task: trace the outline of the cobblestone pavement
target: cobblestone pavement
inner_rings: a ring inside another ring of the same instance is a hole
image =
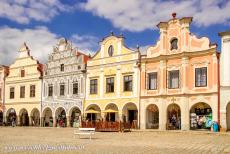
[[[0,153],[31,154],[29,153],[56,154],[97,153],[103,154],[112,153],[117,153],[121,154],[126,153],[133,153],[131,154],[140,153],[150,154],[157,153],[165,153],[169,154],[173,153],[177,154],[190,153],[201,154],[206,153],[210,154],[225,153],[230,153],[230,133],[215,133],[191,131],[138,131],[123,133],[111,132],[105,132],[103,133],[97,132],[91,141],[87,138],[79,139],[77,135],[75,139],[73,136],[73,128],[48,128],[14,127],[16,128],[8,127],[0,127]],[[71,150],[66,148],[73,148]]]

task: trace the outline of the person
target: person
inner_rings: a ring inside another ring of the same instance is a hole
[[[175,115],[173,114],[172,118],[171,119],[173,127],[176,127],[176,120],[177,120]]]

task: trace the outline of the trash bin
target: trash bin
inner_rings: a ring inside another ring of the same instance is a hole
[[[213,132],[218,132],[219,131],[219,127],[217,122],[213,122]]]

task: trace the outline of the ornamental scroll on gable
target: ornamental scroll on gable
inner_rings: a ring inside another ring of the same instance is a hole
[[[194,35],[190,33],[190,25],[192,21],[192,17],[185,17],[180,19],[176,18],[176,14],[174,12],[173,14],[173,18],[171,19],[167,22],[161,22],[156,26],[159,28],[160,32],[160,38],[155,46],[150,46],[147,50],[147,57],[157,57],[161,55],[169,55],[176,54],[184,52],[192,52],[208,50],[212,48],[216,48],[216,45],[211,45],[209,39],[205,37],[199,38],[198,38]]]

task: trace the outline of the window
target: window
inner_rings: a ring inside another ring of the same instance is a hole
[[[61,69],[60,67],[62,73],[64,70],[64,64],[61,64]]]
[[[175,38],[171,40],[171,50],[175,50],[173,49],[177,50],[178,48],[178,40],[179,39]]]
[[[148,78],[147,82],[148,80],[148,85],[147,85],[149,90],[153,90],[157,89],[157,73],[156,72],[154,73],[148,73]]]
[[[132,75],[127,75],[129,76],[124,76],[124,91],[132,91]]]
[[[110,77],[112,78],[106,78],[106,91],[107,93],[112,92],[114,92],[114,77]]]
[[[10,99],[14,99],[14,87],[11,87],[10,90]]]
[[[108,53],[110,57],[113,56],[114,49],[112,45],[110,45],[108,49]]]
[[[179,70],[174,70],[176,71],[169,71],[169,86],[168,84],[169,89],[174,89],[179,88]]]
[[[60,96],[63,96],[65,93],[65,86],[66,85],[62,84],[60,86]]]
[[[25,98],[25,86],[21,86],[20,89],[20,98]]]
[[[49,85],[48,88],[48,96],[53,96],[53,85]]]
[[[21,77],[25,77],[25,70],[23,70],[25,69],[21,70]]]
[[[30,85],[30,97],[35,97],[35,85]]]
[[[91,80],[90,81],[90,94],[97,94],[97,79],[93,79]]]
[[[207,67],[204,67],[200,68],[196,68],[195,71],[195,86],[198,87],[206,87],[207,85]]]
[[[73,85],[73,94],[78,94],[78,82],[74,82]]]
[[[0,100],[2,100],[2,89],[0,87]]]

